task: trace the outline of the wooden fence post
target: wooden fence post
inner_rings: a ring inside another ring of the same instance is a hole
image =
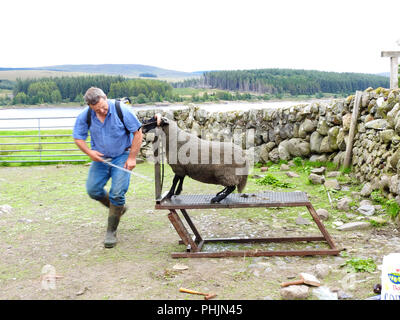
[[[350,127],[348,141],[346,147],[344,162],[343,164],[344,168],[349,168],[352,157],[352,151],[354,138],[357,125],[357,121],[359,112],[359,107],[361,102],[362,92],[363,91],[356,91],[356,95],[354,101],[353,111],[352,114]]]

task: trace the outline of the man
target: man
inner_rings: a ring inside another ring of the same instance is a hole
[[[90,87],[85,94],[84,99],[88,106],[83,112],[79,114],[76,120],[73,132],[73,137],[77,146],[93,160],[90,167],[86,184],[87,194],[109,208],[108,225],[104,244],[105,248],[112,248],[117,244],[116,232],[121,216],[126,212],[125,195],[128,189],[131,174],[102,162],[106,158],[111,158],[111,163],[129,170],[135,169],[136,163],[136,158],[142,142],[142,135],[141,124],[137,117],[132,113],[121,103],[120,105],[123,117],[123,123],[117,112],[114,100],[109,100],[101,89],[94,87]],[[85,141],[88,135],[90,129],[91,139],[91,149],[87,146]],[[104,187],[111,177],[111,187],[108,194]],[[88,112],[91,112],[89,123],[88,119]]]

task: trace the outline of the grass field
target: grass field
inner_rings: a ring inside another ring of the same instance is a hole
[[[174,88],[173,91],[174,94],[176,94],[184,96],[190,96],[193,94],[197,94],[195,95],[202,93],[206,91],[205,89],[186,88],[185,88]]]
[[[191,97],[192,95],[201,96],[206,92],[210,95],[211,94],[218,92],[218,91],[223,92],[223,90],[215,89],[194,88],[174,88],[173,91],[173,93],[183,97]]]
[[[4,89],[0,89],[0,98],[4,97],[3,98],[10,94],[12,94],[12,90]]]
[[[284,94],[278,95],[270,94],[269,97],[270,100],[297,100],[301,101],[304,100],[317,99],[338,98],[348,96],[344,94],[322,93],[318,95],[317,94],[311,95],[301,95],[293,96],[289,94]],[[225,90],[216,89],[194,88],[174,88],[172,93],[185,97],[202,96],[206,91],[208,95],[219,92],[228,92]],[[255,96],[264,97],[263,94],[259,94],[252,92],[248,92],[255,98],[257,97]],[[236,93],[232,91],[230,93],[234,95]],[[239,92],[242,94],[245,92]]]
[[[72,129],[64,130],[41,130],[39,135],[39,130],[9,131],[0,131],[0,165],[5,166],[16,166],[32,164],[38,161],[49,162],[53,162],[57,160],[62,163],[70,160],[84,162],[90,159],[77,148],[72,137]],[[20,163],[9,163],[3,161],[23,161]]]

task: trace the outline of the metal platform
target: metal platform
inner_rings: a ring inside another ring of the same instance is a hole
[[[155,209],[162,210],[169,210],[168,218],[181,239],[180,244],[186,245],[186,252],[176,252],[171,254],[172,258],[232,257],[237,256],[241,257],[272,256],[301,256],[324,255],[338,255],[341,250],[337,249],[332,239],[322,223],[307,196],[306,192],[277,192],[267,191],[260,193],[232,193],[226,198],[219,203],[211,203],[211,199],[216,195],[182,195],[174,196],[170,199],[166,199],[161,195],[163,182],[161,171],[162,156],[162,143],[160,144],[156,130],[156,135],[153,144],[153,148],[155,171],[155,196],[156,202]],[[215,238],[203,239],[186,210],[193,209],[255,208],[256,207],[306,207],[323,236],[286,237],[264,238]],[[283,242],[305,242],[315,241],[322,241],[328,243],[329,249],[322,250],[288,250],[276,251],[252,249],[254,250],[208,252],[202,251],[204,244],[220,242],[229,243],[260,243]],[[179,216],[177,210],[179,210],[186,221],[191,233],[188,230]]]
[[[337,249],[332,239],[322,223],[307,196],[306,192],[265,192],[255,194],[249,193],[235,194],[231,194],[219,203],[211,203],[210,200],[216,195],[182,195],[174,196],[170,199],[163,199],[160,197],[156,202],[155,209],[162,210],[169,210],[168,217],[181,239],[180,244],[186,245],[186,252],[178,252],[170,254],[173,258],[230,257],[238,256],[242,257],[271,256],[299,256],[322,255],[338,255],[341,250]],[[301,207],[306,206],[310,214],[323,236],[287,237],[265,238],[221,238],[203,239],[194,224],[186,210],[187,209],[236,208],[273,207]],[[287,242],[300,242],[321,241],[328,243],[330,249],[320,250],[292,250],[274,251],[256,250],[207,252],[202,251],[204,244],[209,243],[223,242],[227,243],[254,243]],[[180,218],[176,210],[180,210],[189,227],[193,234],[192,236]]]
[[[174,196],[170,199],[158,200],[156,202],[156,209],[180,209],[225,208],[256,207],[278,207],[299,206],[303,206],[310,204],[306,192],[264,192],[259,194],[249,193],[233,193],[218,203],[211,203],[211,199],[216,195],[184,195]]]

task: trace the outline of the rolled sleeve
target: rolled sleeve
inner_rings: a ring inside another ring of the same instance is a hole
[[[131,112],[126,106],[121,108],[121,109],[123,113],[125,127],[132,133],[137,131],[141,128],[142,124],[138,119],[136,115],[132,112]]]
[[[88,111],[87,107],[82,113],[80,113],[76,119],[73,131],[73,138],[75,139],[86,140],[88,136],[88,125],[86,121],[87,117],[87,109]]]

